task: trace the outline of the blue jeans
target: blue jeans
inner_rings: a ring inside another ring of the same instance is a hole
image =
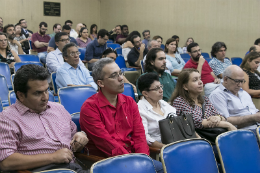
[[[164,173],[163,167],[161,162],[158,161],[153,159],[153,162],[157,173]]]
[[[39,57],[41,62],[44,64],[46,64],[47,51],[43,52],[38,53],[38,57]]]

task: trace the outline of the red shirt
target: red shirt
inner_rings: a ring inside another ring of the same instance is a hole
[[[38,53],[47,51],[47,46],[42,47],[40,48],[36,48],[36,46],[34,44],[35,41],[43,42],[48,43],[50,40],[51,39],[50,36],[45,34],[44,36],[40,35],[38,32],[33,34],[31,39],[32,43],[32,48],[36,50],[37,50]]]
[[[90,154],[96,155],[104,157],[108,157],[125,154],[132,153],[144,153],[149,155],[149,148],[146,141],[145,133],[141,118],[139,112],[138,107],[134,100],[130,97],[122,94],[118,94],[118,99],[116,107],[112,106],[100,90],[98,93],[92,96],[86,100],[82,106],[80,113],[80,125],[82,130],[87,133],[89,140],[87,146]]]
[[[212,70],[207,61],[205,59],[205,61],[202,67],[201,75],[201,79],[204,85],[208,83],[214,82],[215,78],[211,75]],[[192,68],[197,69],[198,63],[193,61],[193,60],[190,59],[185,65],[183,68],[183,69],[188,68]]]

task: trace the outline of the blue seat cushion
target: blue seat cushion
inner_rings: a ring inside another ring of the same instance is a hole
[[[7,100],[2,100],[2,104],[4,108],[5,107],[9,106],[9,101]]]
[[[14,90],[13,89],[12,85],[8,85],[8,89],[10,90]]]
[[[138,71],[134,68],[121,68],[121,70],[122,72],[127,71]]]

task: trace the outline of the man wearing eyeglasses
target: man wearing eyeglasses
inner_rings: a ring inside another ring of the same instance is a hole
[[[38,32],[33,34],[32,37],[32,48],[36,50],[38,53],[38,57],[39,55],[40,61],[44,64],[46,64],[47,49],[49,41],[51,40],[50,36],[46,34],[47,28],[48,26],[46,22],[41,22],[39,25],[39,30]]]
[[[124,154],[135,153],[143,153],[149,155],[149,148],[146,141],[145,132],[136,102],[131,97],[121,94],[124,90],[124,86],[123,73],[113,59],[109,58],[103,58],[97,61],[93,67],[92,74],[95,81],[99,88],[99,92],[86,100],[82,106],[80,113],[80,125],[82,130],[87,133],[89,139],[89,143],[85,148],[86,152],[88,148],[89,154],[95,155],[103,157],[110,157]],[[159,161],[154,161],[154,164],[158,173],[163,172],[162,165]]]
[[[205,96],[209,96],[212,91],[220,84],[220,79],[217,78],[213,72],[207,61],[201,55],[201,50],[198,44],[199,43],[192,43],[188,45],[187,49],[188,53],[191,57],[189,61],[187,62],[183,68],[183,69],[188,68],[193,68],[198,70],[201,75],[201,79],[204,85],[204,90]]]
[[[79,64],[80,60],[79,55],[81,54],[78,50],[77,45],[73,43],[69,43],[64,46],[62,50],[62,54],[65,62],[60,68],[59,67],[56,73],[56,83],[58,88],[60,88],[70,86],[77,86],[81,85],[88,86],[92,87],[97,90],[97,86],[89,72],[85,66]]]
[[[244,78],[244,74],[243,70],[239,67],[235,65],[231,65],[225,69],[222,75],[223,77],[223,83],[210,94],[209,99],[220,114],[226,117],[228,122],[234,125],[238,128],[247,129],[253,130],[255,133],[255,129],[259,126],[260,118],[260,114],[258,109],[257,109],[252,101],[251,97],[247,92],[242,89],[242,86],[245,81]]]

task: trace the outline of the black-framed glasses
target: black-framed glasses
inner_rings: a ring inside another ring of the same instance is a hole
[[[157,86],[156,88],[152,89],[148,89],[148,91],[157,91],[161,89],[163,89],[163,85],[159,85],[161,86]]]
[[[202,52],[202,49],[197,50],[190,53],[195,53]]]
[[[246,82],[243,78],[243,80],[234,79],[230,77],[227,76],[227,78],[228,78],[234,81],[237,85],[241,83],[242,84]]]
[[[70,41],[70,38],[66,39],[64,39],[58,40],[62,42],[69,41]]]
[[[120,75],[121,76],[124,76],[125,75],[124,72],[120,71],[119,73],[115,73],[111,74],[108,78],[114,79],[118,79]]]
[[[177,62],[178,62],[179,65],[181,62],[179,58],[177,57],[175,57]]]

